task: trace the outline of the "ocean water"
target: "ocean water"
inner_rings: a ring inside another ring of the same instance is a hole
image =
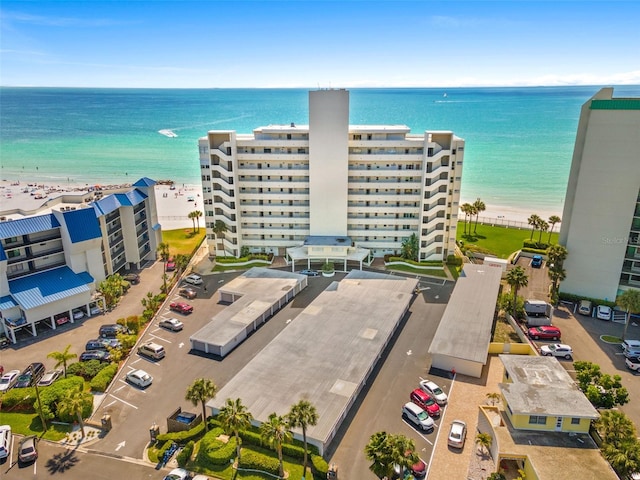
[[[66,183],[97,184],[128,183],[144,176],[158,180],[171,179],[178,183],[200,184],[197,140],[213,129],[228,129],[247,134],[257,127],[270,124],[308,123],[308,89],[207,89],[199,90],[31,88],[2,87],[0,91],[0,179],[44,182],[62,185]],[[480,197],[486,204],[561,214],[581,105],[601,88],[579,87],[409,89],[350,89],[350,124],[405,124],[415,133],[431,130],[452,130],[466,141],[461,200],[470,202]],[[622,86],[614,88],[614,97],[640,97],[640,86]],[[170,138],[157,132],[169,128],[179,136]]]

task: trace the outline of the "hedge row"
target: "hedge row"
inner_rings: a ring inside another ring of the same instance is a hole
[[[446,263],[449,265],[457,266],[461,266],[463,262],[463,259],[454,255],[448,255],[447,258]]]
[[[258,470],[270,473],[274,475],[279,475],[279,462],[276,453],[272,451],[263,449],[257,449],[255,450],[243,450],[239,464],[239,468],[252,469]]]
[[[103,369],[91,380],[90,385],[92,391],[101,392],[105,392],[108,386],[116,374],[118,370],[118,364],[110,364],[105,368]]]
[[[89,360],[91,361],[78,362],[68,365],[67,370],[67,375],[76,375],[82,377],[86,380],[89,381],[97,375],[100,371],[108,366],[108,364],[100,362],[99,360]]]
[[[385,263],[392,262],[403,262],[411,265],[422,266],[433,266],[435,267],[444,265],[442,261],[426,261],[420,262],[405,258],[396,256],[389,256],[385,255]]]
[[[172,440],[167,440],[158,451],[157,454],[158,461],[162,461],[163,458],[166,451],[172,446],[173,442]]]
[[[577,303],[582,300],[587,300],[591,301],[593,305],[606,305],[612,308],[616,307],[616,303],[611,301],[604,301],[606,300],[577,295],[563,292],[559,292],[559,299],[565,301]]]
[[[197,463],[206,468],[210,468],[214,469],[221,466],[230,464],[230,460],[234,457],[237,445],[235,437],[231,437],[227,443],[218,440],[217,437],[223,434],[223,429],[216,427],[205,434],[201,441],[197,457]]]
[[[46,417],[50,419],[54,417],[57,410],[57,403],[62,398],[68,390],[76,390],[83,387],[84,381],[81,377],[75,376],[55,381],[51,386],[39,388],[40,398],[42,405],[42,410]],[[19,412],[27,412],[32,413],[36,411],[35,406],[36,398],[34,386],[29,388],[12,389],[3,394],[1,408],[6,411]],[[88,417],[92,410],[87,410],[87,404],[82,412]]]
[[[324,459],[322,456],[315,454],[311,454],[311,460],[312,472],[315,480],[326,480],[327,476],[328,467],[328,463]]]
[[[548,252],[547,251],[546,249],[537,249],[528,247],[523,247],[520,251],[530,253],[544,255]]]
[[[548,243],[529,240],[525,240],[524,242],[523,240],[523,247],[525,248],[529,248],[533,249],[546,251],[549,247]]]
[[[156,437],[159,442],[169,441],[168,440],[174,441],[180,445],[184,445],[190,441],[195,441],[203,435],[205,431],[205,423],[201,422],[190,430],[160,434]]]
[[[185,446],[178,454],[176,457],[176,460],[180,468],[184,468],[189,461],[193,452],[195,445],[193,441],[189,441]]]
[[[235,257],[216,257],[216,263],[224,264],[235,263],[240,263],[254,261],[258,260],[260,261],[264,261],[268,262],[272,260],[274,254],[252,254],[247,256],[237,258]]]

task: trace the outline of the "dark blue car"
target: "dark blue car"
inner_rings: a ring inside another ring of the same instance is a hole
[[[534,268],[538,268],[542,267],[543,261],[543,259],[541,255],[534,255],[531,262],[531,266]]]

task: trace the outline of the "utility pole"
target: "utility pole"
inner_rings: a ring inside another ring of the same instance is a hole
[[[42,408],[37,381],[34,384],[38,407],[39,414],[43,428],[43,432],[44,434],[47,430],[47,426],[42,409]],[[31,375],[32,379],[36,378],[35,377],[35,373],[32,365],[30,365]]]

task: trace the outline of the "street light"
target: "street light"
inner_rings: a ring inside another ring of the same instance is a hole
[[[47,431],[47,426],[42,409],[38,386],[37,383],[39,382],[35,382],[34,386],[38,405],[39,414],[43,428],[43,433]],[[31,374],[31,378],[34,379],[35,377],[35,373],[33,369],[33,365],[31,363],[30,368]]]

